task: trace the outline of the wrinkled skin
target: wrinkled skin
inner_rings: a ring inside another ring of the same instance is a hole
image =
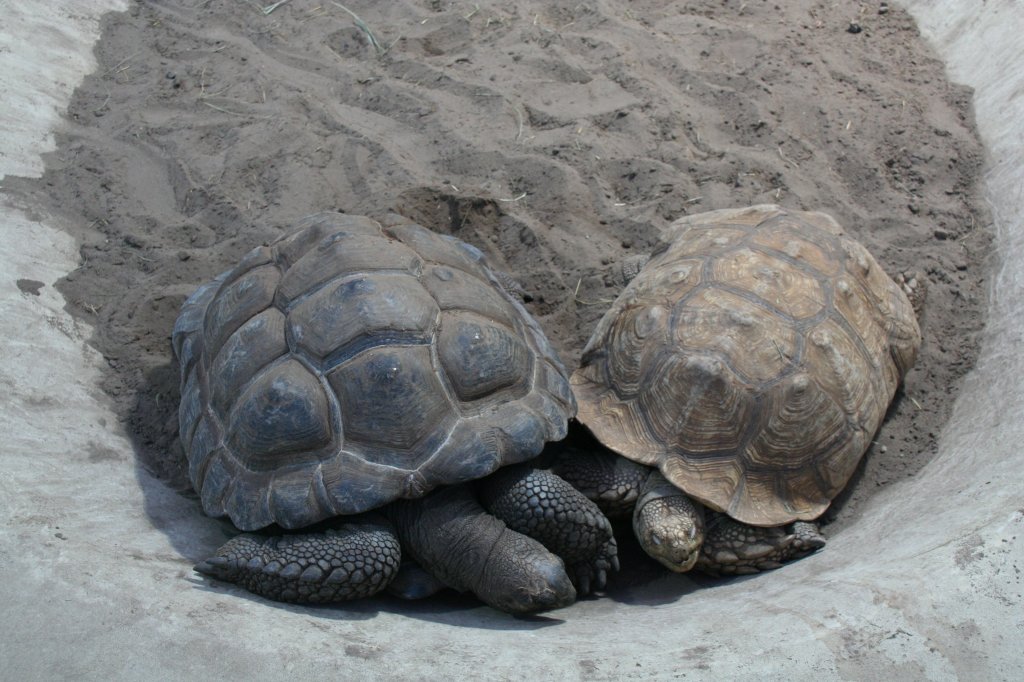
[[[416,561],[444,584],[459,591],[470,591],[492,607],[510,613],[523,614],[558,608],[575,602],[576,593],[560,559],[535,540],[510,529],[500,520],[486,513],[467,486],[453,486],[420,500],[395,503],[393,514],[403,546]]]
[[[511,528],[537,540],[564,560],[568,574],[580,595],[586,595],[593,589],[604,589],[608,572],[618,570],[617,547],[611,524],[596,504],[564,480],[549,471],[519,465],[504,468],[481,481],[481,498],[489,512],[502,520]]]

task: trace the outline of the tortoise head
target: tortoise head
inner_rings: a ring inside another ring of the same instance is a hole
[[[704,521],[703,508],[677,489],[673,493],[662,495],[649,493],[642,496],[634,509],[633,526],[635,535],[646,553],[674,572],[685,572],[693,568],[699,556],[704,539]]]

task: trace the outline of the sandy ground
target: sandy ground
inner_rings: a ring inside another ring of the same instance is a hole
[[[930,459],[962,378],[977,356],[983,309],[989,214],[979,195],[978,174],[984,157],[974,132],[969,90],[949,83],[906,12],[868,2],[860,10],[807,0],[781,4],[699,2],[349,3],[364,28],[335,3],[290,2],[265,15],[252,3],[147,3],[107,18],[97,52],[99,68],[76,92],[42,179],[6,179],[4,189],[15,201],[51,215],[65,215],[81,245],[82,266],[59,284],[72,312],[96,328],[93,342],[110,366],[103,383],[127,425],[142,466],[187,494],[176,433],[177,372],[167,340],[180,303],[197,285],[224,269],[254,245],[272,239],[302,215],[331,208],[377,216],[393,210],[472,243],[524,285],[528,306],[572,368],[591,329],[621,286],[616,263],[652,244],[662,226],[686,213],[764,202],[829,211],[892,272],[921,271],[930,283],[922,355],[852,486],[829,513],[837,528],[856,519],[858,507],[881,487],[916,474]],[[44,283],[26,278],[16,284],[26,295],[37,295]]]

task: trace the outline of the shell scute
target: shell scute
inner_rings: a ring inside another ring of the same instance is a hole
[[[369,460],[397,468],[416,470],[432,453],[432,448],[419,446],[421,441],[432,436],[436,438],[446,436],[455,415],[445,390],[433,366],[429,347],[421,346],[384,346],[366,351],[328,373],[328,379],[339,399],[347,445],[359,448]]]
[[[380,270],[402,272],[417,275],[422,267],[422,259],[413,251],[400,243],[377,236],[356,233],[338,232],[325,237],[288,269],[281,282],[278,293],[282,307],[290,307],[296,299],[315,291],[323,284],[354,274],[365,274]]]
[[[372,273],[348,278],[320,289],[293,308],[288,315],[288,332],[297,348],[329,366],[337,365],[361,350],[368,341],[372,345],[397,341],[408,343],[424,343],[430,340],[439,311],[435,302],[413,276],[391,273]]]
[[[523,340],[502,325],[497,325],[480,316],[469,314],[456,315],[446,314],[442,319],[438,345],[438,356],[458,400],[469,403],[488,397],[499,399],[511,393],[521,395],[529,388],[532,375],[532,358]]]
[[[228,418],[227,441],[236,458],[245,464],[247,471],[272,471],[283,465],[313,460],[317,451],[329,446],[333,440],[329,403],[321,382],[300,362],[289,358],[262,371],[238,398]]]

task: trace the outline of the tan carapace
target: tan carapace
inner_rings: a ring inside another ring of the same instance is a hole
[[[658,467],[669,481],[697,500],[744,523],[765,527],[817,518],[847,482],[880,425],[897,387],[915,360],[922,339],[910,300],[862,245],[845,235],[830,215],[763,206],[716,211],[683,218],[670,226],[652,257],[606,313],[589,341],[571,383],[579,404],[579,418],[605,446],[639,463]]]

